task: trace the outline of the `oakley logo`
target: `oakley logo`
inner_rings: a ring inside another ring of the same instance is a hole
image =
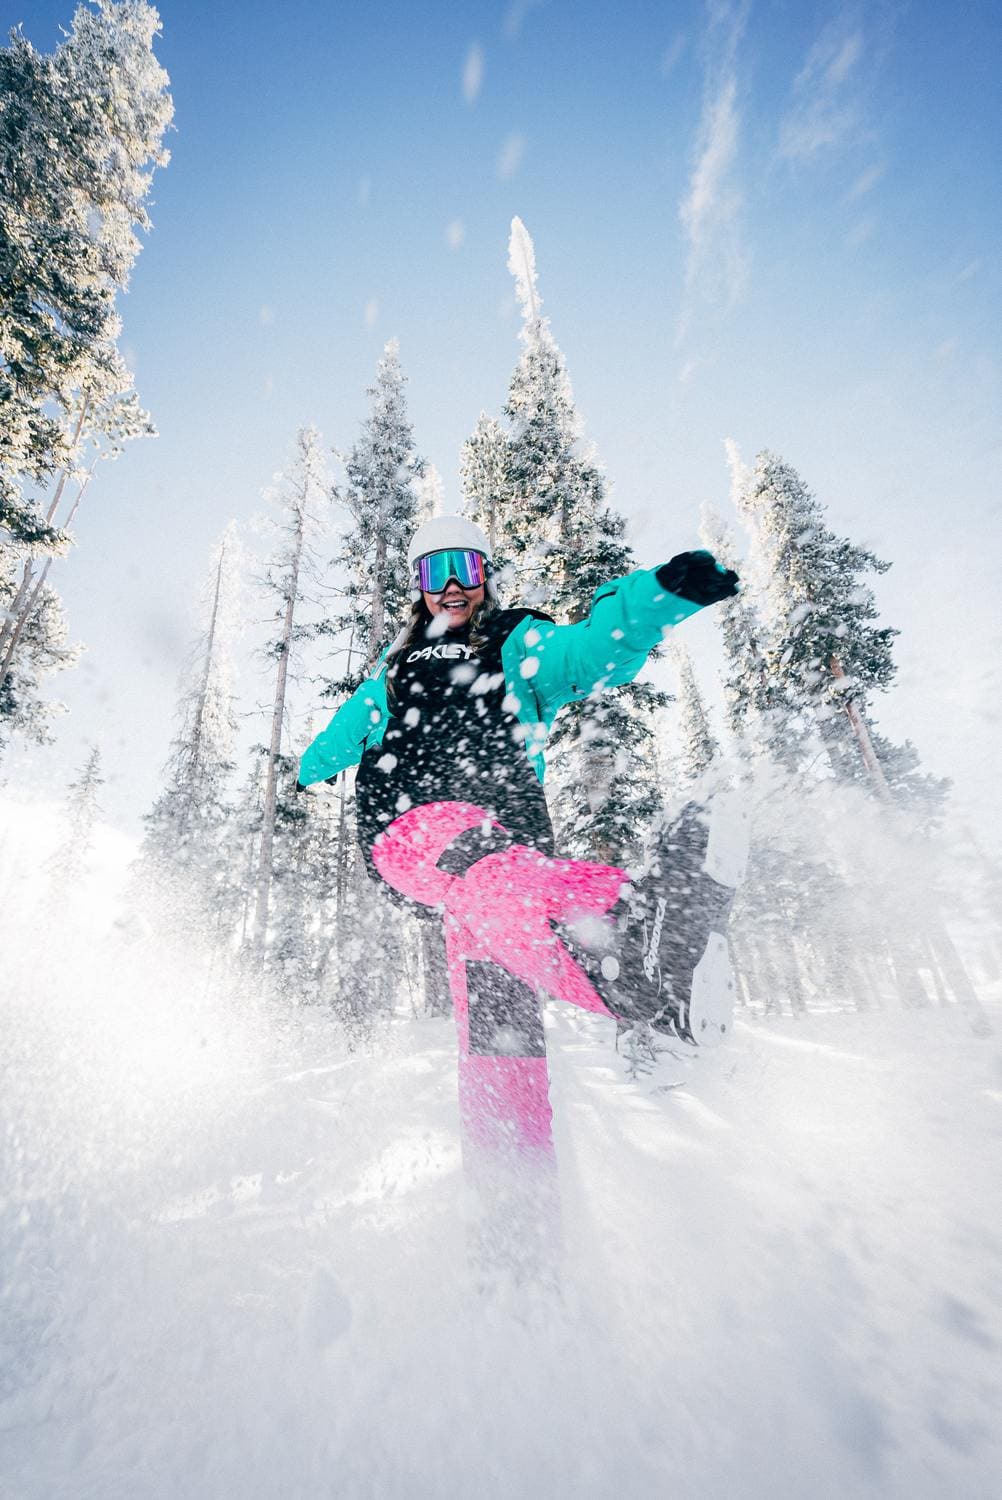
[[[408,664],[424,660],[456,660],[460,659],[469,660],[474,657],[474,653],[468,645],[461,643],[445,643],[414,650],[406,659]]]

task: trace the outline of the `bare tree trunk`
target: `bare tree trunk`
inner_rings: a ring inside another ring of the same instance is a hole
[[[788,985],[792,1013],[796,1015],[802,1015],[806,1013],[808,1008],[801,979],[796,949],[789,936],[783,954],[783,960],[786,980]]]
[[[254,925],[254,943],[259,954],[264,950],[273,867],[273,855],[277,796],[277,765],[280,754],[293,626],[304,540],[305,510],[305,504],[298,511],[288,583],[288,590],[279,655],[263,806]]]
[[[349,863],[347,848],[348,835],[347,822],[347,798],[346,773],[342,772],[339,777],[340,797],[337,844],[337,869],[335,893],[335,946],[339,960],[343,950],[344,921]],[[355,628],[353,624],[347,650],[347,673],[350,678],[354,644]]]
[[[19,639],[25,616],[24,605],[30,591],[34,573],[33,560],[29,558],[24,564],[21,581],[7,612],[7,618],[0,628],[0,656],[4,665],[0,673],[0,680],[6,669],[6,665],[13,653],[13,647],[8,649],[12,637],[16,634]]]
[[[765,1014],[781,1014],[783,989],[782,979],[774,958],[772,937],[770,933],[755,945],[759,956],[759,961],[756,968],[762,993]]]
[[[21,599],[19,607],[15,599],[15,608],[11,610],[12,619],[0,663],[0,682],[4,679],[9,671],[24,630],[31,618],[34,606],[46,579],[51,563],[51,556],[46,561],[34,587],[30,588],[32,574],[30,562],[25,565],[25,574],[17,597]],[[27,589],[27,596],[22,598],[22,591]]]
[[[387,549],[384,529],[381,525],[377,533],[371,605],[371,618],[369,644],[366,662],[366,673],[372,673],[379,658],[385,625],[385,582]]]
[[[46,560],[41,573],[27,596],[23,597],[31,582],[31,563],[26,563],[24,576],[12,609],[13,621],[8,627],[9,631],[0,664],[0,682],[6,676],[23,633],[32,616],[52,563],[51,555]],[[69,526],[73,519],[93,474],[93,467],[81,484],[65,524]],[[21,605],[17,607],[17,598],[21,598]]]
[[[205,655],[205,663],[191,739],[191,767],[193,772],[200,762],[205,713],[214,652],[214,645],[218,619],[226,544],[224,539],[220,551],[214,588],[214,596]],[[187,833],[188,823],[191,811],[191,801],[183,808],[178,832],[182,837]]]
[[[989,983],[997,981],[1002,975],[1002,961],[1000,961],[1000,949],[998,943],[995,943],[984,937],[979,946],[979,964],[982,979]]]
[[[416,946],[409,942],[409,933],[405,931],[402,933],[401,950],[401,962],[411,1015],[415,1019],[420,1013],[421,986],[420,939]]]
[[[902,1005],[908,1008],[926,1008],[929,1002],[927,994],[919,976],[917,967],[912,956],[906,950],[906,943],[900,936],[887,937],[888,950],[897,988]]]
[[[983,1036],[991,1035],[993,1028],[975,991],[962,960],[945,926],[940,922],[933,922],[929,932],[929,941],[937,957],[950,988],[976,1034]]]
[[[879,976],[874,973],[874,957],[875,951],[871,943],[868,950],[871,955],[867,960],[863,961],[854,958],[849,961],[849,973],[853,977],[854,991],[859,997],[855,1006],[861,1010],[870,1008],[875,1005],[879,1009],[884,1005],[884,996],[879,981]]]
[[[488,502],[487,529],[488,540],[492,556],[494,555],[496,548],[497,510],[496,496],[492,493]]]
[[[441,921],[422,921],[420,928],[420,935],[425,1013],[430,1016],[448,1016],[452,1010],[452,1002],[447,967],[444,930]]]
[[[69,473],[69,469],[63,469],[52,501],[46,515],[47,524],[51,525],[55,517]],[[72,442],[74,449],[79,441],[90,404],[89,397],[84,399],[73,435]],[[68,525],[79,501],[79,493],[70,516],[65,524]],[[87,476],[88,480],[93,473],[95,459]],[[86,486],[86,480],[80,491]]]
[[[926,966],[931,976],[937,1004],[944,1006],[948,1003],[947,986],[933,946],[926,935],[922,941],[923,955],[926,961]]]
[[[750,949],[745,940],[743,930],[732,920],[729,927],[727,942],[736,985],[741,1002],[747,1004],[750,998],[749,983],[752,961]]]
[[[876,786],[878,793],[884,801],[891,803],[892,797],[883,770],[879,763],[871,741],[867,727],[856,703],[850,700],[845,704],[844,709],[860,749],[864,763]],[[835,678],[844,680],[846,675],[837,656],[833,655],[830,659],[830,668]]]
[[[254,837],[252,833],[248,842],[248,854],[244,886],[244,895],[242,903],[241,919],[240,952],[245,951],[247,940],[247,931],[251,905],[249,893],[251,889],[256,855]]]
[[[338,823],[336,880],[335,891],[335,946],[339,954],[341,950],[347,877],[346,835],[347,829],[345,772],[338,777],[340,788],[340,803]]]
[[[51,556],[46,562],[41,578],[32,592],[33,566],[31,557],[25,562],[21,582],[8,610],[11,617],[0,629],[0,681],[5,675],[26,622],[29,618],[39,590],[46,577],[51,561]],[[54,495],[46,514],[46,523],[51,525],[58,509],[70,471],[65,468],[61,471]],[[89,399],[84,399],[71,442],[75,448],[79,440],[89,405]],[[64,528],[70,524],[94,469],[93,463],[90,472],[81,486]]]

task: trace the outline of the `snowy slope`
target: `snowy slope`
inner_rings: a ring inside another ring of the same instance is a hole
[[[561,1011],[549,1015],[565,1242],[560,1294],[479,1295],[466,1271],[453,1040],[448,1022],[399,1020],[372,1053],[350,1055],[323,1015],[271,1016],[245,998],[206,1000],[203,974],[169,972],[138,945],[116,949],[96,944],[84,955],[35,954],[7,977],[0,1107],[6,1144],[0,1242],[6,1275],[0,1408],[0,1493],[24,1500],[172,1497],[657,1496],[997,1496],[1001,1486],[1002,1221],[998,1165],[1002,1125],[1002,1048],[997,1037],[977,1038],[959,1013],[852,1014],[741,1024],[730,1047],[690,1065],[667,1059],[654,1080],[628,1081],[606,1022]]]

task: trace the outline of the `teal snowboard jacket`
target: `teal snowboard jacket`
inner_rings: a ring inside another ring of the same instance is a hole
[[[596,589],[588,616],[575,624],[561,625],[529,616],[519,621],[504,642],[501,655],[507,693],[505,707],[515,714],[525,729],[524,750],[541,783],[544,778],[544,746],[548,730],[561,707],[599,690],[631,682],[644,666],[652,649],[663,639],[665,631],[698,611],[701,606],[664,589],[652,570],[638,570]],[[322,782],[359,763],[364,751],[381,744],[388,722],[384,659],[335,713],[327,727],[314,739],[300,760],[299,783],[304,786]]]

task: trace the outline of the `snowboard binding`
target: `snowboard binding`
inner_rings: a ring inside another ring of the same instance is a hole
[[[735,993],[725,934],[730,911],[748,859],[747,815],[735,791],[719,791],[706,805],[690,801],[664,827],[655,841],[646,870],[612,911],[600,943],[589,942],[580,959],[607,1007],[626,1025],[650,1025],[656,1031],[702,1047],[720,1044],[730,1029]],[[580,954],[582,935],[571,936]]]

